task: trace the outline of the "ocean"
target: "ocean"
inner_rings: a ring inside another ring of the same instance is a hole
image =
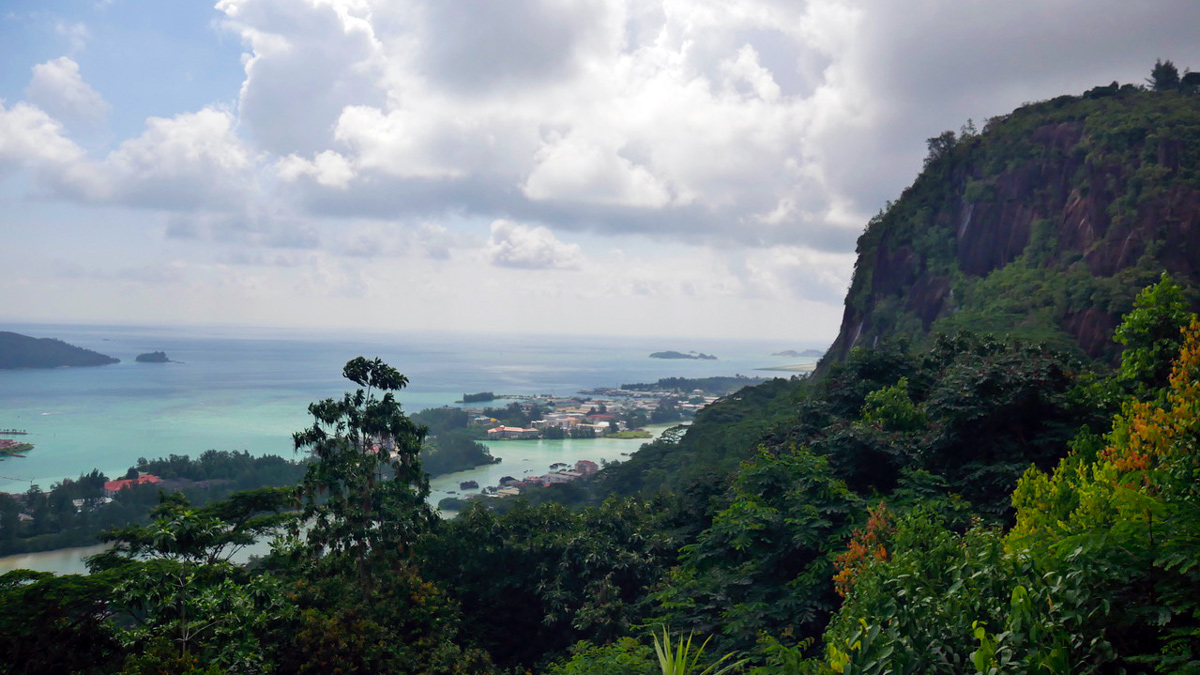
[[[0,491],[23,492],[33,483],[48,490],[55,482],[97,469],[114,478],[144,458],[199,454],[208,448],[295,457],[290,434],[308,426],[307,404],[328,397],[338,397],[354,385],[341,377],[342,366],[354,356],[379,357],[409,377],[409,386],[397,395],[407,412],[451,404],[468,392],[571,395],[583,389],[657,380],[661,377],[773,376],[754,369],[797,364],[805,359],[772,356],[773,352],[814,346],[767,341],[635,337],[537,336],[419,332],[387,334],[350,329],[329,330],[5,324],[0,329],[60,340],[122,359],[119,364],[98,367],[0,371],[0,429],[16,428],[30,432],[20,439],[36,445],[26,457],[0,460]],[[489,444],[503,464],[435,479],[433,502],[456,488],[457,482],[478,476],[482,486],[502,476],[544,471],[550,462],[583,459],[618,460],[640,447],[640,441],[503,441]],[[667,350],[713,353],[719,361],[649,359],[650,352]],[[133,361],[139,353],[162,350],[176,363],[144,364]]]

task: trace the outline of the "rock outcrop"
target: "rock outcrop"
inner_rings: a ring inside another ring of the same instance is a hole
[[[842,359],[853,346],[871,346],[885,336],[902,336],[920,343],[933,333],[961,329],[1002,333],[1071,345],[1093,357],[1113,359],[1118,351],[1110,336],[1138,290],[1167,270],[1186,288],[1200,288],[1200,96],[1141,90],[1130,86],[1098,88],[1081,97],[1063,97],[1025,107],[990,122],[982,133],[962,136],[950,149],[929,158],[922,174],[888,209],[871,221],[858,243],[859,258],[838,336],[821,367]]]

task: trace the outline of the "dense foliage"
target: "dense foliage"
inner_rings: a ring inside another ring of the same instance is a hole
[[[151,460],[139,459],[137,467],[131,467],[132,475],[150,474],[163,479],[163,483],[131,485],[109,496],[103,488],[110,478],[95,470],[74,480],[66,479],[53,485],[46,492],[35,484],[16,498],[0,492],[0,556],[95,544],[101,541],[100,533],[106,529],[146,522],[153,508],[159,504],[162,487],[179,493],[198,506],[227,498],[237,491],[263,487],[294,485],[305,472],[304,464],[275,456],[253,457],[249,453],[208,450],[195,459],[184,454]]]
[[[481,429],[470,427],[469,415],[464,409],[455,407],[443,407],[423,410],[412,416],[414,421],[428,430],[420,455],[423,468],[432,476],[459,471],[497,462],[485,445],[478,442],[481,433]]]

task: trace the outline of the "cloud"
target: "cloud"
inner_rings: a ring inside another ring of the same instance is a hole
[[[149,117],[142,135],[126,141],[101,161],[90,159],[84,149],[66,137],[63,125],[40,108],[21,102],[6,109],[0,101],[0,165],[21,166],[32,169],[38,185],[49,195],[84,203],[111,204],[176,211],[225,210],[243,207],[254,191],[254,161],[251,150],[239,140],[233,130],[234,119],[228,112],[212,108],[168,118]]]
[[[428,219],[459,211],[487,220],[500,216],[572,230],[757,247],[787,245],[845,252],[872,213],[900,192],[919,170],[925,138],[967,121],[1005,112],[1021,102],[1086,88],[1119,76],[1137,81],[1154,56],[1190,44],[1182,27],[1200,16],[1196,4],[1173,0],[1146,11],[1113,2],[1108,13],[1080,0],[1052,6],[1030,0],[981,8],[951,0],[926,0],[919,10],[886,0],[757,0],[688,2],[516,0],[492,7],[459,0],[395,3],[367,0],[289,2],[285,13],[279,0],[225,0],[217,5],[247,45],[247,77],[241,92],[241,122],[262,147],[283,157],[277,170],[298,204],[321,216]],[[1156,40],[1161,22],[1171,42]],[[1146,55],[1136,74],[1126,65]]]
[[[7,109],[0,100],[0,172],[20,167],[29,168],[40,186],[52,193],[74,195],[85,199],[100,195],[104,190],[99,173],[87,160],[84,150],[65,136],[62,124],[37,107],[20,102]]]
[[[443,225],[435,223],[422,223],[416,226],[396,223],[367,223],[349,227],[345,227],[333,246],[333,250],[345,256],[370,259],[383,258],[401,258],[416,255],[433,260],[447,260],[451,258],[451,252],[456,249],[479,248],[480,242],[475,238],[457,233]]]
[[[57,119],[69,124],[74,123],[94,124],[105,117],[110,109],[100,94],[84,81],[80,75],[78,64],[71,57],[64,56],[34,66],[31,82],[25,91],[27,101],[35,105]]]
[[[488,258],[493,265],[521,269],[578,269],[582,263],[583,258],[580,246],[575,244],[566,244],[558,240],[550,230],[544,227],[531,227],[505,220],[495,220],[490,227],[491,235],[486,248]]]
[[[66,39],[73,52],[81,52],[86,46],[87,41],[90,37],[90,32],[86,25],[80,22],[72,23],[57,21],[54,25],[54,30],[57,35]]]
[[[252,152],[233,132],[234,118],[229,112],[214,108],[205,108],[197,112],[181,114],[171,118],[152,117],[147,120],[145,130],[139,137],[123,142],[104,162],[112,177],[112,199],[125,204],[172,210],[222,210],[240,206],[252,190],[254,161]]]
[[[225,27],[239,35],[251,50],[244,66],[246,77],[240,93],[239,114],[242,124],[260,147],[279,156],[312,154],[328,149],[336,122],[345,107],[358,104],[380,105],[384,100],[382,85],[386,77],[386,62],[369,17],[371,12],[366,3],[350,0],[221,0],[215,7],[226,15]]]
[[[423,5],[420,57],[416,64],[425,76],[457,91],[472,94],[485,90],[537,87],[577,75],[594,44],[605,41],[605,23],[612,19],[611,5],[598,0],[563,2],[556,0],[511,0],[501,3],[480,3],[473,0],[440,0]]]
[[[441,0],[219,0],[215,24],[244,45],[242,86],[204,77],[213,49],[185,41],[143,57],[193,59],[197,93],[184,108],[138,108],[113,60],[96,58],[112,33],[64,23],[55,30],[76,44],[14,68],[34,68],[24,99],[0,102],[0,177],[8,194],[30,197],[18,217],[41,208],[41,224],[58,224],[61,212],[86,214],[72,227],[89,234],[106,222],[202,264],[187,269],[189,276],[236,298],[258,293],[250,319],[266,308],[278,317],[298,294],[368,298],[359,315],[385,303],[395,316],[425,314],[468,328],[470,318],[449,318],[451,301],[468,291],[483,302],[556,297],[562,306],[589,307],[581,331],[594,306],[655,316],[661,330],[712,330],[712,313],[752,320],[760,311],[794,330],[818,330],[791,309],[816,307],[834,323],[852,268],[854,243],[870,216],[916,177],[928,137],[1033,101],[1116,81],[1141,83],[1157,57],[1200,68],[1200,3],[1190,0],[1132,3],[1122,0],[1013,0],[1007,3],[871,0],[516,0],[502,3]],[[114,129],[139,129],[102,146],[76,140],[82,124],[104,119],[105,99],[82,79],[82,72],[104,85]],[[505,269],[573,270],[573,284],[545,284],[545,276]],[[30,250],[54,245],[26,234]],[[146,246],[129,245],[122,255],[147,255]],[[29,19],[53,28],[41,12]],[[624,262],[605,254],[622,248]]]
[[[278,162],[276,166],[279,176],[286,181],[295,181],[301,176],[311,176],[318,184],[326,187],[345,188],[354,177],[355,173],[354,169],[346,158],[336,152],[327,150],[316,155],[313,160],[307,160],[295,154],[289,155]]]
[[[173,212],[165,218],[164,236],[170,240],[203,242],[235,246],[243,248],[314,250],[322,247],[323,242],[318,223],[297,219],[284,212],[260,212],[250,209],[241,211],[219,212]]]
[[[671,196],[666,186],[644,166],[635,164],[612,147],[606,148],[573,135],[542,148],[534,158],[535,165],[522,187],[523,193],[533,201],[553,200],[592,204],[636,207],[660,208],[671,202]]]

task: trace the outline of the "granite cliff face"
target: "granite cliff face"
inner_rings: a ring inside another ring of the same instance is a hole
[[[921,341],[933,333],[963,329],[1014,335],[1077,347],[1092,357],[1112,358],[1117,352],[1110,335],[1139,289],[1168,271],[1195,296],[1200,276],[1200,96],[1117,87],[1115,83],[1078,97],[1064,97],[1023,107],[1009,115],[991,120],[983,132],[944,137],[932,147],[923,172],[899,200],[871,221],[858,243],[859,256],[839,335],[825,360],[841,360],[854,346],[872,345],[886,335]]]

